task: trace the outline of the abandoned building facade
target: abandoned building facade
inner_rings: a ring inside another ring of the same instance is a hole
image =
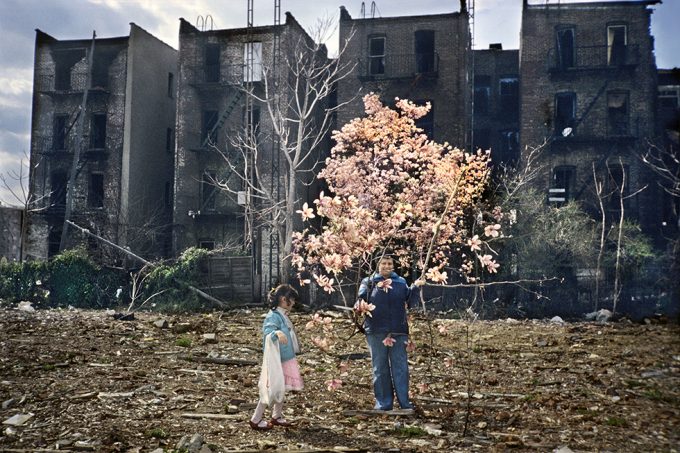
[[[677,210],[640,159],[647,142],[663,132],[677,143],[677,124],[680,89],[676,73],[657,72],[649,20],[657,0],[523,5],[520,50],[503,50],[499,43],[486,50],[471,50],[470,15],[463,0],[459,12],[419,16],[354,18],[340,6],[339,44],[348,43],[337,64],[353,65],[352,73],[338,81],[336,89],[319,111],[338,105],[335,128],[363,114],[362,95],[376,92],[390,106],[396,97],[432,103],[432,111],[417,123],[434,140],[467,149],[491,149],[493,163],[526,164],[527,150],[542,147],[539,165],[544,169],[534,183],[549,204],[577,200],[596,215],[599,201],[593,198],[595,182],[605,185],[607,214],[620,213],[622,196],[627,216],[639,221],[648,235],[659,238],[673,236],[667,225],[677,225]],[[265,100],[274,96],[283,104],[291,100],[290,73],[283,62],[294,41],[312,39],[288,12],[284,22],[268,26],[204,31],[181,19],[177,52],[133,24],[129,37],[96,40],[92,77],[81,135],[82,151],[75,175],[72,221],[149,257],[177,256],[190,246],[224,250],[224,255],[239,255],[243,260],[227,265],[248,271],[230,274],[232,280],[242,278],[250,282],[240,295],[258,294],[280,278],[281,240],[266,223],[267,207],[282,202],[281,187],[287,186],[291,177],[284,169],[274,122],[278,121]],[[46,258],[58,252],[66,202],[66,188],[79,132],[77,118],[85,86],[89,40],[61,41],[37,31],[31,146],[31,190],[42,202],[30,217],[28,249],[32,258]],[[319,186],[294,183],[296,208],[318,196]],[[329,138],[310,158],[309,170],[322,160],[332,145]],[[257,186],[278,194],[274,200],[257,199]]]
[[[416,16],[379,18],[373,17],[352,18],[345,8],[341,6],[339,31],[340,43],[348,42],[346,50],[339,58],[355,62],[354,73],[337,83],[338,101],[343,107],[338,113],[338,124],[342,125],[354,118],[363,115],[362,95],[372,92],[379,94],[384,104],[393,106],[395,98],[408,99],[420,104],[431,102],[431,112],[416,123],[433,139],[463,148],[469,138],[470,111],[468,80],[470,35],[468,26],[469,18],[465,10],[456,13]]]
[[[58,40],[41,31],[36,30],[33,106],[31,132],[30,192],[36,203],[30,207],[29,228],[26,243],[27,257],[37,259],[45,259],[59,253],[68,202],[73,208],[68,220],[107,239],[151,257],[161,257],[169,247],[173,150],[171,146],[175,121],[174,79],[176,70],[176,51],[132,23],[128,37],[88,40]],[[64,248],[87,240],[77,229],[68,228]],[[99,250],[99,243],[88,241],[89,249]],[[79,159],[73,159],[77,151]]]
[[[654,181],[653,175],[640,158],[657,132],[655,109],[657,94],[657,74],[650,31],[651,6],[659,2],[653,0],[561,4],[525,5],[523,9],[520,48],[520,73],[521,115],[520,145],[525,154],[531,149],[540,146],[544,147],[537,163],[543,170],[535,182],[538,188],[546,191],[547,202],[560,204],[576,199],[596,217],[600,212],[600,202],[596,194],[596,184],[602,187],[604,214],[608,219],[619,217],[623,205],[626,217],[637,220],[645,233],[653,237],[663,237],[660,200],[662,190]]]

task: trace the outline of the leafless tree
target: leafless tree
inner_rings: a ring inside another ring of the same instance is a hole
[[[331,98],[339,81],[349,76],[354,68],[354,63],[341,63],[341,55],[345,52],[351,36],[340,46],[338,59],[327,59],[324,41],[332,34],[333,26],[330,18],[319,19],[308,36],[302,35],[282,45],[282,57],[278,74],[271,65],[263,65],[263,86],[261,92],[250,88],[246,93],[254,103],[260,105],[272,128],[271,142],[279,145],[269,155],[263,140],[259,140],[257,131],[243,131],[230,138],[231,153],[216,147],[226,162],[231,175],[236,174],[239,184],[217,179],[213,182],[223,190],[233,195],[246,188],[246,216],[251,217],[266,229],[277,235],[279,240],[280,280],[285,281],[290,275],[290,257],[296,210],[300,201],[300,188],[313,182],[318,171],[324,151],[330,148],[329,133],[334,121],[336,111],[346,104],[332,105]],[[271,159],[280,159],[279,180],[271,182]]]
[[[49,194],[40,196],[28,191],[28,183],[31,171],[30,163],[30,159],[26,151],[24,151],[18,170],[14,169],[9,170],[5,173],[0,173],[0,182],[5,189],[10,194],[11,200],[0,200],[9,205],[19,206],[23,212],[21,217],[19,238],[20,261],[24,261],[25,243],[27,234],[28,222],[28,218],[31,214],[46,208],[41,206],[44,199],[49,198]]]

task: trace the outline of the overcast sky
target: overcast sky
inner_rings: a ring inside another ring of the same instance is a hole
[[[128,35],[131,21],[177,49],[179,17],[196,24],[198,17],[212,16],[213,30],[246,26],[246,0],[0,0],[0,173],[17,170],[24,151],[29,149],[34,42],[36,27],[58,39],[89,39],[94,29],[100,38]],[[475,49],[488,48],[489,43],[502,43],[504,49],[517,49],[519,45],[519,33],[522,0],[476,0],[475,37]],[[677,37],[677,21],[680,16],[680,0],[664,0],[663,4],[654,6],[655,12],[652,16],[652,33],[655,38],[657,66],[661,68],[680,67],[680,41]],[[281,0],[281,12],[290,11],[305,29],[312,28],[319,17],[329,16],[337,20],[340,5],[344,5],[354,18],[361,17],[361,0]],[[455,12],[459,10],[459,0],[377,0],[375,12],[377,17]],[[254,21],[256,26],[273,24],[274,0],[255,0]],[[5,189],[0,187],[0,201],[15,203]],[[331,53],[337,49],[337,34],[327,44]],[[366,16],[371,17],[371,1],[366,1]],[[534,4],[544,0],[529,0]]]

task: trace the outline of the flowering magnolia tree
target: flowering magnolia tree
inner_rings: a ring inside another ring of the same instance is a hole
[[[427,114],[431,105],[418,106],[407,100],[397,99],[395,110],[383,105],[376,94],[364,96],[366,117],[353,120],[334,133],[335,146],[318,178],[324,179],[333,195],[321,193],[312,206],[304,205],[298,212],[304,221],[321,216],[321,227],[318,231],[308,228],[294,234],[292,262],[303,285],[313,280],[327,292],[334,292],[348,274],[361,275],[371,272],[371,260],[388,249],[392,250],[403,269],[410,269],[415,265],[421,279],[437,284],[446,284],[453,269],[469,282],[474,280],[479,268],[494,273],[499,266],[488,243],[499,236],[502,213],[498,208],[486,211],[478,209],[489,180],[489,152],[468,154],[446,143],[440,144],[431,140],[415,125],[415,120]]]

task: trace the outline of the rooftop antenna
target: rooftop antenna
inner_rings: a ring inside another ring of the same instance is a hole
[[[365,11],[365,2],[362,1],[361,6],[361,15],[362,19],[365,19],[366,16]]]
[[[375,18],[376,4],[376,2],[374,1],[372,1],[371,6],[371,18]]]

